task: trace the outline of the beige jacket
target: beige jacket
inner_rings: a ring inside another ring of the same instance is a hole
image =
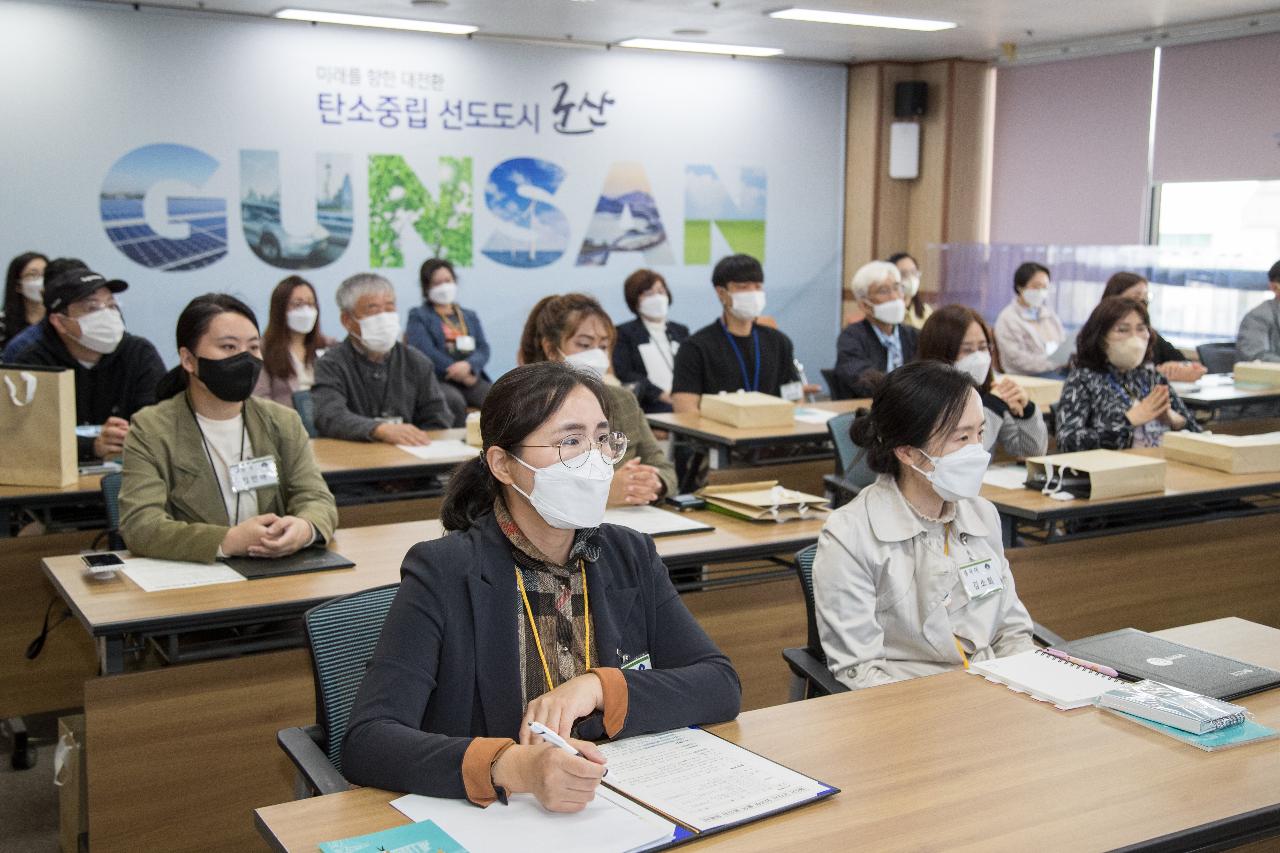
[[[1048,345],[1052,344],[1055,349],[1067,338],[1064,327],[1054,311],[1047,305],[1040,308],[1036,319],[1030,319],[1015,299],[998,314],[994,330],[999,351],[1000,365],[1005,373],[1037,375],[1052,371],[1054,367],[1049,358]]]
[[[892,478],[883,475],[848,504],[832,513],[820,536],[813,571],[815,606],[819,633],[831,672],[839,681],[854,689],[938,673],[963,666],[955,641],[957,637],[971,661],[1002,657],[1033,648],[1031,619],[1016,594],[1013,577],[1003,553],[998,515],[992,503],[977,497],[956,503],[949,541],[949,556],[944,554],[942,524],[923,521],[906,502]],[[970,600],[958,573],[958,567],[991,556],[1002,570],[1003,590]]]

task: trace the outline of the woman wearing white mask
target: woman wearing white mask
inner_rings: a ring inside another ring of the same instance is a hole
[[[887,261],[897,267],[900,273],[904,300],[907,308],[904,322],[913,328],[921,329],[933,312],[933,307],[920,296],[920,270],[914,257],[903,251],[888,256]]]
[[[614,371],[619,381],[632,390],[646,413],[672,411],[671,396],[675,357],[681,345],[690,335],[688,327],[668,319],[668,310],[672,302],[671,293],[664,278],[654,270],[640,269],[628,276],[624,283],[624,299],[637,318],[617,326],[617,340],[612,357]]]
[[[490,347],[477,314],[460,306],[457,300],[458,286],[453,264],[446,259],[430,258],[420,267],[420,283],[425,303],[410,310],[404,342],[421,351],[432,360],[442,390],[457,418],[454,426],[464,426],[467,407],[480,408],[491,384],[484,370],[490,356]]]
[[[1166,431],[1186,429],[1200,432],[1200,427],[1167,381],[1151,364],[1153,346],[1146,307],[1138,301],[1110,296],[1099,303],[1079,333],[1077,351],[1057,409],[1057,443],[1062,452],[1096,449],[1118,449],[1159,446]]]
[[[3,326],[0,330],[0,345],[5,345],[25,329],[39,323],[45,315],[43,300],[43,278],[49,258],[37,252],[25,252],[12,259],[6,274],[2,316]]]
[[[906,310],[901,283],[901,274],[896,266],[884,261],[872,261],[859,268],[850,279],[849,290],[865,317],[860,321],[846,326],[838,338],[835,370],[837,387],[831,389],[833,399],[869,398],[884,376],[915,358],[919,332],[904,323]]]
[[[1025,262],[1015,270],[1013,283],[1015,299],[999,313],[995,326],[995,334],[999,347],[1004,368],[1013,373],[1028,375],[1058,374],[1060,370],[1050,357],[1067,337],[1062,323],[1048,303],[1050,294],[1050,272],[1048,268],[1035,262]]]
[[[310,390],[314,384],[314,367],[318,352],[333,344],[333,340],[323,335],[320,330],[318,301],[314,288],[307,280],[297,275],[286,277],[276,286],[270,298],[268,324],[262,339],[263,369],[252,394],[270,399],[284,406],[293,407],[293,393]]]
[[[579,812],[594,798],[606,761],[591,742],[730,719],[740,710],[740,685],[733,667],[687,612],[648,536],[602,522],[613,467],[624,458],[627,442],[608,415],[609,397],[596,377],[551,361],[518,367],[496,381],[481,411],[483,455],[455,471],[444,499],[441,519],[450,536],[416,545],[404,559],[401,584],[353,707],[343,753],[343,773],[351,783],[438,797],[465,798],[482,807],[516,793],[531,793],[548,811]],[[532,733],[530,722],[540,722],[567,739],[580,756],[557,749]]]
[[[908,364],[889,375],[878,389],[869,415],[854,420],[851,432],[879,479],[830,516],[821,534],[813,570],[815,609],[822,645],[832,674],[850,688],[857,689],[967,667],[969,663],[1033,649],[1031,618],[1017,596],[1012,575],[1002,549],[1000,517],[992,504],[978,496],[990,456],[981,448],[985,419],[979,394],[967,375],[932,360]]]
[[[611,319],[595,299],[584,294],[572,293],[542,299],[531,313],[522,336],[522,365],[546,361],[563,362],[590,373],[603,381],[614,428],[629,435],[630,445],[609,490],[609,505],[639,505],[651,503],[668,494],[674,494],[677,485],[674,468],[657,442],[634,395],[619,384],[611,374],[609,353],[616,335]]]
[[[947,305],[933,312],[920,333],[916,359],[938,361],[951,365],[971,378],[980,393],[985,417],[983,448],[990,452],[998,445],[1008,455],[1019,458],[1044,454],[1047,450],[1048,434],[1043,414],[1029,399],[1025,390],[1006,375],[996,378],[995,348],[991,331],[977,311],[961,305]]]

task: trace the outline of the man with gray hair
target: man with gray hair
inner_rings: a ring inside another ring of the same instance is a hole
[[[430,442],[425,430],[448,428],[455,420],[438,386],[431,361],[419,351],[400,343],[400,326],[394,289],[388,280],[373,273],[360,273],[343,281],[336,294],[341,323],[349,335],[341,344],[330,348],[315,364],[315,382],[312,392],[317,430],[321,436],[358,441],[381,441],[393,444],[424,445]]]
[[[833,399],[872,397],[876,387],[886,374],[912,360],[917,352],[918,331],[904,324],[906,304],[901,284],[901,274],[895,265],[884,261],[872,261],[859,268],[852,277],[849,288],[865,318],[844,328],[838,339],[835,371],[838,387],[831,389]]]

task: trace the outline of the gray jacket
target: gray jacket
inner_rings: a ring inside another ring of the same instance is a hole
[[[1242,360],[1255,361],[1280,362],[1280,296],[1265,301],[1247,313],[1241,322],[1238,333],[1237,344]]]
[[[398,343],[381,363],[375,363],[358,351],[349,337],[339,345],[329,348],[315,364],[315,382],[312,391],[317,431],[325,437],[359,441],[371,440],[373,430],[386,418],[396,418],[425,430],[449,428],[454,420],[442,395],[430,360],[422,352]]]
[[[981,394],[984,408],[985,426],[983,445],[988,452],[993,452],[997,444],[1009,455],[1018,458],[1041,455],[1047,451],[1048,437],[1047,425],[1041,412],[1034,404],[1029,402],[1022,418],[1014,416],[1002,399],[990,394]]]

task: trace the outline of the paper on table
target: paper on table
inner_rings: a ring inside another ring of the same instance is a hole
[[[1068,334],[1061,343],[1055,346],[1051,344],[1046,345],[1046,353],[1052,369],[1060,368],[1066,365],[1071,357],[1075,353],[1077,345],[1077,339],[1075,335]]]
[[[1020,463],[1011,463],[989,467],[983,477],[984,484],[1006,489],[1013,489],[1020,490],[1025,488],[1026,474],[1025,466]]]
[[[713,530],[713,526],[652,506],[631,506],[606,509],[604,516],[604,522],[627,527],[652,536],[667,534]]]
[[[646,849],[670,841],[675,830],[674,824],[637,806],[602,786],[592,801],[583,811],[573,814],[553,813],[543,809],[531,794],[512,794],[506,806],[496,805],[481,810],[467,801],[407,795],[392,801],[391,805],[414,821],[431,820],[472,853],[519,850],[523,853],[595,853],[621,853]]]
[[[828,786],[702,730],[689,728],[624,739],[599,746],[608,759],[610,785],[650,807],[700,831],[745,821],[811,800],[830,790]]]
[[[126,559],[121,571],[146,592],[176,589],[245,581],[245,577],[222,563],[207,564],[131,557]]]
[[[820,425],[826,423],[838,413],[821,409],[806,407],[797,407],[794,412],[795,421]]]
[[[673,367],[668,364],[664,355],[653,342],[638,345],[638,350],[645,368],[648,380],[666,392],[670,392],[673,382]]]
[[[425,446],[397,445],[399,449],[425,461],[445,461],[470,459],[480,454],[479,449],[471,446],[460,440],[454,439],[437,439]]]

